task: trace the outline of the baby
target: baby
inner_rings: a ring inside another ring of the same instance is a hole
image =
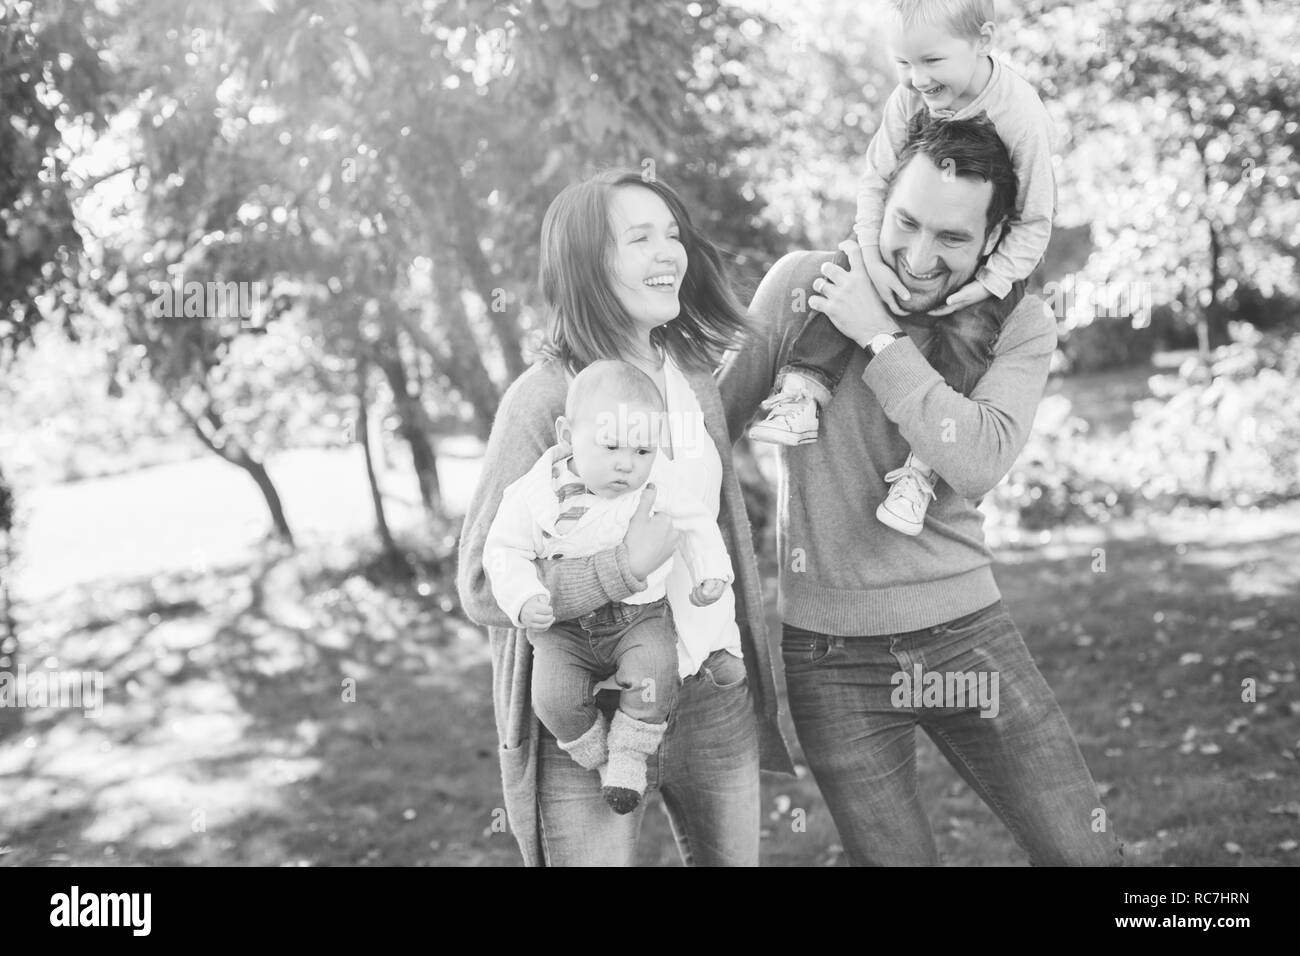
[[[934,331],[930,343],[944,356],[926,355],[953,388],[967,396],[992,361],[992,348],[1003,321],[1023,296],[1023,282],[1041,260],[1050,237],[1056,197],[1051,158],[1051,123],[1040,98],[1026,81],[989,54],[995,30],[993,0],[889,0],[888,41],[901,79],[885,105],[881,125],[869,145],[859,193],[855,232],[872,284],[891,311],[907,313],[909,293],[895,268],[909,269],[911,281],[924,284],[928,276],[910,273],[909,264],[885,262],[878,247],[887,187],[912,124],[923,111],[927,120],[970,119],[983,112],[995,126],[1012,159],[1018,183],[1016,213],[1003,232],[973,280],[950,295],[942,307],[929,311]],[[823,313],[813,312],[793,345],[774,392],[763,404],[771,413],[748,431],[753,440],[792,445],[817,441],[819,403],[824,409],[858,346],[840,333]],[[876,512],[879,520],[904,534],[919,535],[937,478],[932,468],[912,453],[901,466],[885,475],[891,490]],[[842,254],[836,263],[847,269],[847,257]],[[937,318],[959,312],[950,322]]]
[[[585,557],[619,545],[644,496],[671,519],[678,535],[678,554],[687,561],[695,585],[690,600],[699,607],[717,602],[734,575],[716,519],[678,478],[672,461],[657,448],[665,406],[657,386],[644,372],[622,361],[597,361],[580,372],[570,384],[564,414],[556,421],[557,444],[546,451],[528,473],[507,487],[485,543],[483,564],[497,602],[517,627],[525,628],[533,649],[532,702],[540,720],[580,767],[599,770],[605,800],[616,813],[629,813],[641,802],[646,786],[646,763],[662,740],[679,681],[677,642],[665,590],[673,558],[650,573],[643,590],[570,621],[555,621],[547,589],[540,582],[534,563],[537,558]],[[593,682],[612,675],[621,689],[619,707],[609,724],[592,701]]]

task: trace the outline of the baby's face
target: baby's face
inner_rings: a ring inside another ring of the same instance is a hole
[[[640,488],[647,481],[659,444],[661,416],[657,410],[644,404],[613,402],[592,402],[590,408],[580,413],[571,427],[565,428],[567,421],[561,417],[560,439],[564,441],[567,430],[572,447],[575,469],[593,493],[602,498],[613,498]]]
[[[969,104],[979,92],[975,87],[982,48],[979,40],[955,36],[946,27],[926,24],[904,25],[893,17],[888,29],[889,46],[899,73],[900,82],[919,92],[929,110],[957,110]]]

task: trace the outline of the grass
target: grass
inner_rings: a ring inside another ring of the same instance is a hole
[[[151,507],[167,512],[166,488],[182,487],[195,501],[219,502],[231,540],[192,561],[195,537],[164,526],[159,539],[136,533],[136,561],[114,569],[113,524],[91,521],[72,499],[53,497],[42,506],[81,526],[77,549],[100,556],[52,565],[50,540],[74,541],[56,514],[30,515],[31,550],[45,557],[24,576],[22,662],[104,673],[106,704],[100,719],[57,709],[0,712],[0,864],[516,865],[514,838],[498,829],[500,794],[486,640],[458,612],[447,552],[426,554],[414,578],[394,582],[369,554],[363,491],[311,497],[307,485],[320,486],[324,459],[282,472],[286,500],[297,503],[304,547],[294,556],[255,542],[256,504],[236,507],[215,490],[195,497],[197,478],[135,482]],[[1298,857],[1296,644],[1300,626],[1300,506],[1253,514],[1186,514],[1151,524],[1087,529],[1000,554],[999,580],[1007,603],[1070,721],[1132,862],[1153,865],[1295,865]],[[921,735],[919,749],[923,795],[944,860],[953,865],[1023,864],[1025,859],[1006,831]],[[813,780],[765,777],[763,859],[767,865],[832,865],[845,861]],[[678,863],[664,815],[651,807],[638,853],[643,865]],[[130,510],[120,476],[75,485],[111,516]],[[427,529],[406,525],[408,540],[428,541]],[[317,518],[334,522],[328,534],[309,534]],[[1254,681],[1255,701],[1241,700],[1244,680]]]

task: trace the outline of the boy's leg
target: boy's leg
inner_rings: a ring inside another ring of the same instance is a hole
[[[1024,284],[1018,281],[1004,299],[987,299],[951,315],[934,318],[925,349],[926,358],[952,388],[968,397],[993,361],[993,350],[1005,319],[1024,297]],[[890,487],[889,495],[877,508],[877,520],[902,533],[914,536],[921,533],[930,501],[934,500],[939,477],[927,463],[910,454],[902,466],[888,473],[885,478]]]
[[[971,307],[935,319],[926,357],[952,388],[963,395],[969,396],[992,362],[994,347],[1006,319],[1024,296],[1024,282],[1017,282],[1004,299],[988,298]]]
[[[793,339],[786,362],[778,371],[773,391],[763,405],[770,411],[764,420],[752,426],[747,433],[752,440],[792,446],[817,441],[819,430],[818,409],[828,405],[834,391],[857,350],[857,345],[841,333],[823,312],[813,311]],[[816,268],[796,290],[802,296],[791,301],[790,308],[806,310],[806,299],[813,294],[812,286],[826,261],[834,261],[843,268],[848,266],[846,253],[826,253],[813,259],[810,264]]]
[[[839,331],[825,314],[814,310],[794,340],[785,365],[778,372],[776,386],[780,391],[788,374],[796,373],[813,383],[813,397],[823,406],[827,404],[858,348],[854,342]],[[848,255],[841,251],[832,256],[828,254],[826,260],[817,260],[818,270],[825,261],[832,261],[841,268],[849,269]],[[816,275],[811,276],[804,291],[804,301],[813,294],[812,283],[820,274],[819,270]]]

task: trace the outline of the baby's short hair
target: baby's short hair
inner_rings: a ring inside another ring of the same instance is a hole
[[[905,26],[920,23],[945,27],[958,37],[974,38],[979,36],[984,23],[995,21],[995,0],[888,0],[890,10]]]
[[[629,363],[619,360],[600,360],[590,364],[576,375],[569,387],[566,399],[565,415],[572,424],[580,414],[591,414],[593,404],[599,400],[614,404],[621,403],[646,405],[656,412],[664,409],[663,397],[654,381],[645,373]],[[596,411],[607,409],[607,404]]]

